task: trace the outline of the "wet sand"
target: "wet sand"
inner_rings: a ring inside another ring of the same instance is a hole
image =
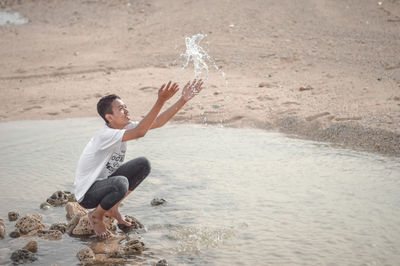
[[[3,102],[0,106],[0,121],[35,119],[55,119],[96,116],[95,104],[100,97],[108,93],[117,93],[124,99],[135,119],[140,119],[150,109],[156,97],[157,88],[168,79],[178,79],[181,84],[194,76],[190,68],[179,77],[180,62],[176,60],[185,49],[184,38],[197,33],[208,34],[203,45],[226,74],[228,87],[219,72],[211,71],[206,89],[174,118],[175,122],[205,123],[236,127],[254,127],[280,131],[304,138],[334,142],[358,149],[396,156],[400,155],[400,6],[399,0],[383,1],[326,1],[320,0],[298,1],[211,1],[95,1],[15,1],[7,0],[0,3],[1,10],[9,7],[11,12],[17,12],[29,20],[28,24],[0,26],[0,89]]]

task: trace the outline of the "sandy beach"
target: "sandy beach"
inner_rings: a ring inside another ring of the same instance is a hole
[[[202,43],[226,76],[227,86],[220,72],[210,69],[205,89],[174,118],[174,122],[220,124],[230,127],[252,127],[284,132],[303,138],[333,142],[357,149],[396,156],[400,154],[400,0],[376,1],[365,0],[251,1],[203,1],[185,0],[169,1],[153,0],[85,1],[37,0],[23,1],[1,0],[0,11],[17,12],[30,21],[22,25],[0,25],[0,92],[3,100],[0,106],[0,121],[50,119],[97,116],[95,105],[99,98],[108,93],[115,93],[121,96],[129,108],[133,118],[138,120],[145,115],[155,101],[158,87],[167,80],[176,80],[182,85],[193,76],[193,68],[188,68],[182,73],[179,55],[185,51],[185,38],[200,33],[208,35]]]

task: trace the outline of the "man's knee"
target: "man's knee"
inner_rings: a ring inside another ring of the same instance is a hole
[[[147,158],[143,157],[139,157],[138,159],[140,163],[140,164],[142,167],[144,175],[146,176],[150,173],[151,169],[151,165],[149,160]]]
[[[113,176],[114,180],[112,184],[115,190],[120,193],[120,194],[124,196],[127,192],[128,191],[129,183],[128,179],[124,176]]]

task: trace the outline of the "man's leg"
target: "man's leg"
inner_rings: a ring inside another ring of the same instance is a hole
[[[94,211],[89,212],[88,214],[88,218],[90,223],[92,227],[95,232],[95,234],[101,238],[107,238],[111,236],[111,234],[106,228],[103,220],[106,210],[103,209],[100,204],[99,204]]]
[[[129,183],[127,178],[123,176],[114,176],[107,179],[95,182],[90,188],[86,194],[83,200],[80,204],[86,208],[97,208],[92,212],[90,213],[88,217],[91,224],[96,234],[101,237],[107,237],[111,234],[106,229],[103,220],[103,216],[109,212],[113,206],[117,204],[124,197],[127,192],[129,187]]]
[[[106,215],[109,215],[117,219],[118,223],[123,224],[129,226],[131,225],[130,221],[125,220],[120,213],[118,208],[120,203],[149,175],[151,169],[150,162],[144,157],[140,157],[129,161],[121,165],[111,176],[124,176],[128,179],[129,183],[129,188],[123,199],[122,199],[108,211],[107,210]]]

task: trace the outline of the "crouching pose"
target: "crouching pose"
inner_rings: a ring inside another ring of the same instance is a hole
[[[127,107],[118,95],[112,94],[100,99],[97,105],[98,114],[106,121],[105,127],[98,131],[86,146],[78,162],[74,184],[76,198],[80,205],[88,209],[95,209],[90,212],[88,217],[96,235],[102,238],[108,238],[112,234],[106,229],[103,219],[104,215],[114,217],[121,224],[130,226],[132,221],[122,216],[118,208],[123,199],[130,193],[147,177],[151,170],[149,161],[145,157],[135,158],[123,164],[127,146],[126,141],[144,137],[148,130],[160,127],[166,123],[191,99],[202,90],[203,82],[194,80],[192,83],[188,82],[182,90],[182,95],[176,103],[159,115],[162,108],[166,101],[172,97],[179,89],[178,85],[170,82],[161,86],[158,92],[157,101],[147,115],[139,122],[131,121]]]

